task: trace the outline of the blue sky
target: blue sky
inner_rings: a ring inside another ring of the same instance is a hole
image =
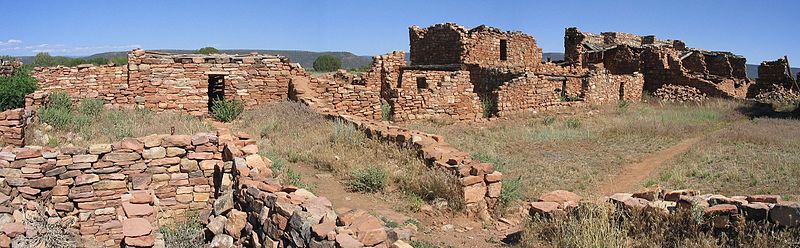
[[[753,64],[787,55],[794,66],[800,66],[800,1],[699,1],[695,0],[659,1],[556,1],[546,3],[531,1],[314,1],[108,1],[40,1],[0,0],[4,10],[0,32],[0,55],[32,55],[45,50],[54,55],[87,55],[100,52],[129,50],[135,47],[150,49],[196,49],[201,47],[303,50],[320,51],[348,51],[361,55],[375,55],[394,50],[408,50],[408,25],[426,26],[444,22],[455,22],[469,27],[485,24],[507,30],[518,30],[533,35],[545,52],[563,52],[563,29],[572,25],[589,32],[620,31],[643,35],[652,34],[664,39],[682,39],[691,47],[729,51],[743,55]]]

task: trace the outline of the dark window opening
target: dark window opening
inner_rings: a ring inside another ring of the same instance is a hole
[[[500,60],[502,61],[506,61],[507,59],[507,40],[503,40],[500,40]]]
[[[416,82],[418,91],[419,90],[426,89],[428,88],[428,84],[426,78],[424,77],[417,77]]]
[[[224,75],[209,75],[208,84],[208,109],[211,113],[215,101],[220,100],[224,100]]]
[[[567,82],[565,79],[563,82],[562,80],[561,93],[561,97],[562,99],[566,99],[568,98],[567,94]]]
[[[620,101],[624,100],[625,93],[624,84],[625,83],[621,83],[620,85],[619,92],[619,99]]]

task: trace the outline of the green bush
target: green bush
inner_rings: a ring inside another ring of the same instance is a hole
[[[582,127],[582,122],[581,124],[580,120],[574,118],[570,118],[565,121],[566,128],[567,127],[571,129],[578,129]]]
[[[489,118],[493,116],[497,107],[496,105],[496,101],[490,96],[486,96],[481,99],[481,103],[483,110],[483,117],[485,118]]]
[[[514,179],[506,179],[502,181],[501,189],[501,193],[498,200],[503,207],[507,207],[508,206],[515,201],[521,199],[522,195],[521,187],[522,183],[521,177]]]
[[[41,122],[45,123],[59,130],[63,130],[68,128],[72,126],[74,115],[70,109],[57,108],[43,107],[38,110],[38,116]]]
[[[191,216],[187,221],[181,222],[166,226],[159,227],[159,232],[163,235],[165,244],[166,247],[175,248],[192,248],[201,247],[204,243],[204,228],[196,216]]]
[[[313,68],[315,71],[324,72],[328,72],[335,71],[341,68],[341,61],[336,57],[335,56],[326,54],[327,55],[322,55],[317,58],[314,62],[313,64]]]
[[[385,121],[389,121],[391,118],[392,114],[392,110],[391,106],[387,100],[381,99],[381,119]]]
[[[362,192],[378,192],[383,190],[387,184],[388,175],[384,170],[375,166],[367,166],[369,167],[361,168],[356,170],[352,172],[350,183],[350,187],[353,191]]]
[[[334,128],[330,135],[329,140],[332,144],[342,144],[357,145],[362,143],[365,138],[364,134],[358,131],[355,126],[351,124],[340,119],[336,119],[334,122]]]
[[[215,118],[221,121],[226,122],[230,122],[236,119],[244,110],[244,103],[241,101],[235,99],[231,100],[217,99],[213,101],[212,114]]]
[[[70,96],[65,92],[61,91],[58,91],[51,93],[49,97],[45,106],[45,107],[50,108],[57,108],[61,109],[72,110],[73,105],[72,104],[72,100]]]
[[[124,65],[128,64],[128,57],[126,56],[123,56],[119,57],[115,57],[111,59],[111,62],[115,64],[116,65]]]
[[[37,89],[37,83],[36,79],[32,77],[27,69],[21,69],[16,71],[14,75],[7,77],[0,77],[0,111],[24,107],[25,96],[33,92]]]
[[[102,112],[104,105],[104,101],[101,99],[83,99],[80,103],[78,109],[79,112],[84,115],[91,116],[97,116]]]
[[[213,47],[204,47],[193,53],[198,54],[216,54],[220,53],[219,50]]]

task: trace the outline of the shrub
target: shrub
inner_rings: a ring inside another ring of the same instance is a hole
[[[166,247],[175,248],[192,248],[201,247],[204,243],[204,229],[197,216],[191,216],[186,221],[160,227],[159,231],[163,235]]]
[[[353,125],[344,121],[340,119],[336,119],[334,122],[334,127],[330,135],[329,139],[331,143],[336,144],[345,144],[356,145],[362,143],[365,137],[364,137],[363,133],[359,132]]]
[[[555,123],[556,119],[555,117],[551,116],[545,116],[542,121],[542,125],[543,124],[547,126],[551,125],[551,124]]]
[[[65,92],[61,91],[58,91],[51,93],[46,104],[45,107],[50,108],[56,108],[68,110],[72,110],[73,105],[72,104],[72,100],[70,96]]]
[[[259,132],[261,138],[266,138],[278,128],[278,122],[276,118],[269,118],[262,126]]]
[[[80,113],[87,116],[97,116],[102,112],[104,105],[104,101],[101,99],[83,99],[80,103],[78,109],[79,113]]]
[[[80,237],[73,233],[67,228],[58,224],[49,223],[46,217],[39,215],[31,219],[25,220],[25,229],[36,234],[31,236],[25,235],[19,235],[12,240],[11,247],[33,247],[64,248],[79,247],[79,243]],[[44,210],[36,210],[40,212]]]
[[[391,118],[392,114],[392,110],[391,106],[387,100],[381,99],[381,119],[385,121],[389,121]]]
[[[126,56],[123,56],[119,57],[115,57],[111,59],[111,62],[115,64],[116,65],[124,65],[128,64],[128,57]]]
[[[71,109],[50,107],[43,107],[38,110],[38,116],[41,122],[45,123],[59,130],[63,130],[68,128],[72,126],[74,116]]]
[[[216,54],[220,53],[219,50],[213,47],[203,47],[193,53],[198,54]]]
[[[32,77],[27,69],[21,69],[16,71],[14,75],[7,77],[0,77],[0,111],[11,109],[24,107],[25,96],[33,92],[37,89],[37,83],[36,79]]]
[[[326,54],[320,56],[314,61],[313,66],[313,70],[321,72],[328,72],[335,71],[341,68],[341,63],[340,59],[332,55]]]
[[[574,118],[570,118],[565,121],[566,128],[567,127],[571,129],[578,129],[582,127],[582,122],[581,124],[580,120]]]
[[[488,97],[484,97],[481,99],[481,103],[483,110],[483,117],[485,118],[489,118],[493,116],[497,106],[496,105],[496,101],[490,96],[486,96]]]
[[[349,184],[351,189],[358,192],[378,192],[383,190],[387,184],[387,180],[388,176],[386,172],[382,169],[375,166],[370,166],[358,169],[354,171],[351,176],[352,177]]]
[[[211,111],[213,116],[217,119],[224,122],[230,122],[236,119],[244,110],[244,103],[236,99],[228,100],[221,99],[217,99],[213,101],[213,105]]]
[[[454,175],[448,172],[437,169],[428,168],[422,165],[412,167],[395,181],[403,191],[417,196],[426,201],[433,201],[437,199],[443,199],[447,201],[449,207],[455,211],[460,211],[464,209],[463,189],[459,179]]]

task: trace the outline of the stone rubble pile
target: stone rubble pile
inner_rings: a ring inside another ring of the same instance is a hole
[[[656,189],[649,189],[634,193],[617,193],[607,198],[609,202],[625,210],[640,210],[666,214],[674,213],[681,209],[701,209],[713,227],[719,229],[731,227],[733,223],[743,220],[762,223],[766,221],[782,227],[800,227],[800,203],[782,200],[780,195],[770,195],[726,196],[715,194],[701,194],[693,190],[675,190],[671,191]],[[568,209],[577,206],[583,198],[569,191],[557,190],[543,195],[535,202],[530,203],[529,212],[531,216],[547,217],[562,216],[568,213]]]
[[[694,87],[688,86],[677,85],[667,84],[655,91],[653,95],[663,101],[672,102],[701,102],[707,99],[706,94],[702,92],[698,89]]]

